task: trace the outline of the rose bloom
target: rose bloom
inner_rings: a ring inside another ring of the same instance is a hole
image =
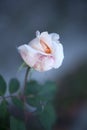
[[[21,56],[24,61],[28,66],[33,68],[38,71],[45,71],[49,70],[53,68],[59,68],[61,65],[64,58],[63,47],[61,43],[59,41],[59,35],[55,33],[48,34],[48,32],[42,32],[41,35],[39,31],[37,31],[36,34],[36,38],[34,38],[31,42],[30,40],[29,44],[25,44],[18,47],[18,50]]]

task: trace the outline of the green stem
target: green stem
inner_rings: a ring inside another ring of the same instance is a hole
[[[27,82],[28,76],[30,69],[30,67],[28,67],[25,74],[24,85],[24,86],[23,90],[24,88],[23,93],[24,93],[23,96],[24,109],[24,115],[25,125],[27,120],[26,109],[25,111],[26,107],[25,109],[26,98],[25,91]]]
[[[24,91],[25,93],[26,85],[27,81],[29,72],[30,70],[29,66],[26,71],[24,82]]]

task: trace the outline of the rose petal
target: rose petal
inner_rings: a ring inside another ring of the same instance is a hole
[[[52,41],[50,35],[49,36],[48,32],[43,32],[42,34],[41,32],[40,39],[44,41],[51,50],[52,48]]]
[[[38,37],[29,42],[29,46],[33,47],[32,48],[37,50],[40,51],[44,52],[44,50],[40,43],[40,41]]]
[[[30,46],[35,49],[46,53],[51,53],[52,51],[52,41],[50,35],[49,36],[48,32],[44,32],[40,34],[42,35],[39,34],[41,33],[37,31],[36,34],[37,37],[31,41],[29,43]],[[43,44],[42,45],[42,43],[43,43]]]
[[[40,35],[40,31],[36,31],[36,37],[39,37]]]
[[[55,41],[59,40],[59,34],[55,33],[51,33],[48,35],[50,35],[52,40]]]
[[[60,67],[62,63],[64,58],[63,47],[61,43],[57,44],[56,42],[53,42],[54,47],[54,51],[53,55],[55,59],[54,69],[55,68],[59,68]]]
[[[49,55],[47,56],[46,54],[39,51],[35,50],[29,46],[25,44],[20,46],[19,45],[18,50],[21,56],[27,65],[36,69],[37,70],[41,69],[39,70],[42,71],[43,71],[47,65],[48,59],[49,61],[50,62],[50,61],[49,57],[52,57]],[[51,64],[52,63],[50,63],[49,67]]]
[[[37,52],[38,51],[36,51],[29,46],[25,44],[23,45],[18,47],[18,50],[21,56],[25,62],[25,63],[31,67],[33,67],[36,62],[36,60],[35,56]]]
[[[48,56],[39,54],[37,54],[37,59],[38,59],[35,65],[34,66],[35,69],[41,72],[44,71],[46,71],[52,69],[54,64],[54,60],[52,56]]]

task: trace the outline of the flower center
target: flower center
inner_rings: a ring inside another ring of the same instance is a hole
[[[40,38],[40,43],[42,46],[44,50],[44,52],[49,54],[50,52],[51,54],[51,50],[45,42],[41,39]]]

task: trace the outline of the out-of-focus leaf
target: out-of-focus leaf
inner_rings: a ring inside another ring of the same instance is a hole
[[[41,100],[48,101],[53,99],[56,91],[56,85],[52,82],[49,82],[45,83],[44,87],[43,85],[39,93],[37,94],[39,95]]]
[[[44,109],[43,112],[42,111],[39,115],[39,119],[41,122],[41,123],[45,129],[46,130],[51,130],[54,122],[55,122],[56,117],[54,109],[52,105],[51,104],[47,104]]]
[[[3,96],[5,94],[6,90],[6,83],[3,77],[0,75],[0,96]]]
[[[1,117],[4,118],[8,115],[8,105],[7,107],[8,104],[6,100],[3,100],[0,104],[0,119]]]
[[[21,109],[25,108],[24,107],[24,105],[22,101],[16,97],[12,97],[12,101],[15,106]]]
[[[29,97],[25,98],[28,100],[26,100],[28,104],[34,107],[39,107],[40,105],[40,97],[39,99],[40,95],[39,97],[38,94],[40,91],[42,87],[43,86],[39,85],[36,81],[30,81],[32,82],[28,82],[25,90],[25,95]]]
[[[34,95],[37,94],[39,92],[42,86],[40,85],[35,81],[32,81],[27,83],[25,91],[25,95],[28,95],[31,94],[29,95],[34,94]]]
[[[37,107],[37,111],[40,110],[42,110],[42,106],[46,106],[45,105],[48,101],[52,101],[52,100],[54,96],[56,88],[55,90],[56,87],[55,84],[51,82],[47,82],[46,84],[41,86],[42,85],[38,85],[35,81],[28,83],[28,84],[26,91],[27,95],[28,93],[27,102],[28,104],[34,107]]]
[[[14,78],[10,80],[9,87],[9,91],[11,94],[17,92],[20,86],[19,81],[16,79]]]
[[[40,105],[40,98],[38,96],[30,95],[32,96],[27,98],[27,103],[32,106],[37,107]]]
[[[15,117],[10,117],[10,130],[26,130],[24,122],[20,120],[13,118]]]

